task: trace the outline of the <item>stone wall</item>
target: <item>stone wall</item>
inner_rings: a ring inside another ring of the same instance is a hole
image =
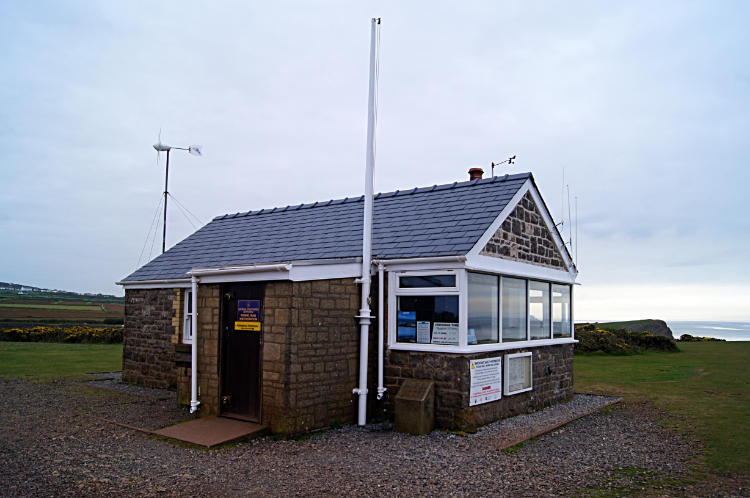
[[[394,398],[403,382],[409,378],[431,380],[435,382],[435,428],[468,430],[509,417],[538,410],[571,400],[573,395],[573,344],[564,344],[473,354],[430,353],[389,350],[385,365],[385,383],[388,390],[382,403],[384,412],[391,421],[394,417]],[[532,351],[532,391],[506,396],[497,401],[469,407],[470,360],[502,356],[508,354]],[[551,374],[544,373],[547,366],[551,367]]]
[[[309,282],[270,282],[266,284],[264,322],[263,423],[269,425],[272,432],[286,434],[328,427],[332,423],[348,424],[356,421],[356,398],[352,393],[358,381],[359,325],[354,317],[358,314],[360,289],[353,279],[335,279]]]
[[[530,193],[527,192],[516,207],[506,219],[480,253],[481,255],[523,262],[561,270],[567,269],[563,259]]]
[[[124,342],[122,376],[123,382],[161,389],[175,389],[177,382],[176,372],[174,366],[174,347],[171,340],[175,330],[172,321],[176,313],[173,303],[177,295],[174,289],[146,289],[144,290],[126,290],[125,303]]]
[[[218,353],[219,349],[220,307],[221,300],[219,284],[198,285],[198,305],[197,309],[198,315],[197,345],[198,367],[198,385],[200,393],[199,399],[201,403],[199,412],[202,417],[219,415],[220,378]],[[192,368],[184,368],[185,372],[189,379]]]

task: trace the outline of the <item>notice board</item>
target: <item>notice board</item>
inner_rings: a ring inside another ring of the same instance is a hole
[[[500,357],[490,358],[474,360],[470,360],[470,375],[471,379],[470,394],[470,406],[481,404],[501,399],[502,387],[501,367],[502,361]]]

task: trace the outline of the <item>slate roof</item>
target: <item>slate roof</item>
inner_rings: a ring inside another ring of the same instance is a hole
[[[364,196],[219,216],[197,231],[123,280],[127,282],[164,279],[186,278],[186,273],[193,268],[287,262],[301,260],[362,258]],[[461,255],[468,253],[528,178],[533,179],[531,172],[443,185],[377,194],[374,203],[373,240],[373,259],[385,259]]]

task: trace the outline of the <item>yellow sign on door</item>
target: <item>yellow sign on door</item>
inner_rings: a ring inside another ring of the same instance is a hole
[[[235,330],[250,331],[261,331],[261,322],[239,321],[235,321]]]

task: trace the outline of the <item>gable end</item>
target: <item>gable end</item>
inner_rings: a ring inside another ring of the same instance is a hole
[[[479,254],[485,256],[532,264],[549,268],[561,270],[568,270],[563,258],[556,245],[529,191],[527,192],[491,238]]]

